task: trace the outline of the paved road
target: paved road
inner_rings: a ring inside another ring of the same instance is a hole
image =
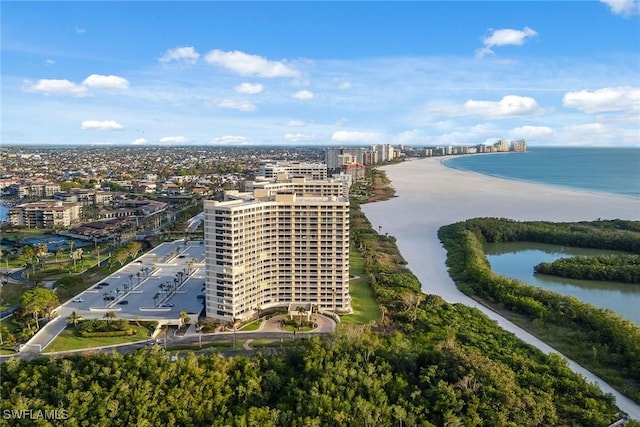
[[[98,348],[77,350],[65,352],[47,353],[45,346],[51,342],[66,326],[66,318],[58,317],[47,324],[29,343],[19,354],[0,357],[0,362],[15,357],[28,360],[51,355],[60,356],[91,352],[100,353],[110,353],[114,351],[124,354],[149,345],[149,340],[147,339],[134,343],[109,346]],[[321,336],[330,335],[335,331],[336,323],[327,316],[315,316],[319,327],[312,331],[295,333],[282,330],[279,326],[279,319],[286,317],[282,315],[265,320],[257,331],[236,331],[236,338],[240,340],[271,339],[283,339],[288,340],[300,337],[315,335]],[[228,340],[233,337],[234,332],[222,332],[198,335],[193,328],[189,328],[185,336],[177,336],[173,333],[167,333],[167,346],[182,344],[194,344],[202,340],[203,343]],[[38,345],[42,346],[43,352],[39,351]],[[164,338],[160,338],[163,343]]]

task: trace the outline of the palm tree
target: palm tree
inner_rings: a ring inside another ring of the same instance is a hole
[[[116,316],[115,312],[111,311],[109,311],[104,314],[103,318],[108,319],[106,320],[110,321],[116,318]]]
[[[28,259],[32,266],[32,268],[34,268],[33,259],[36,255],[37,252],[35,247],[31,246],[23,246],[22,251],[23,256]],[[35,268],[32,273],[35,274]]]
[[[55,252],[56,259],[56,263],[58,262],[58,258],[61,253],[62,255],[63,249],[62,245],[61,247],[60,245]]]
[[[233,348],[235,351],[236,347],[236,317],[232,318],[233,337]]]
[[[307,312],[306,308],[302,306],[298,306],[296,309],[296,310],[300,316],[300,323],[302,323],[302,317],[307,314]]]
[[[164,324],[160,327],[163,332],[164,340],[164,346],[166,350],[166,345],[168,330],[168,325],[166,324]]]
[[[69,321],[75,326],[76,326],[78,322],[82,317],[83,316],[78,315],[74,310],[69,317]]]
[[[183,325],[186,329],[186,324],[191,321],[186,310],[182,309],[184,310],[181,310],[179,316],[181,327],[183,327]]]

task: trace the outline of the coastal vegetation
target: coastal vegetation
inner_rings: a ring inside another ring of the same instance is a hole
[[[35,410],[64,409],[69,413],[65,425],[128,425],[151,426],[218,425],[301,426],[400,425],[526,426],[530,425],[603,426],[618,420],[614,399],[570,369],[562,356],[545,354],[505,331],[474,307],[446,303],[441,297],[422,294],[420,282],[407,268],[393,238],[380,229],[375,231],[356,203],[352,204],[351,218],[352,242],[362,256],[361,277],[366,277],[376,297],[380,319],[365,325],[341,324],[334,336],[326,339],[315,337],[290,341],[276,351],[257,351],[256,355],[221,358],[216,355],[197,356],[190,352],[175,360],[156,347],[141,349],[127,355],[94,355],[28,360],[13,359],[1,365],[0,409],[23,407]],[[640,426],[632,420],[628,426]]]
[[[483,218],[468,220],[441,228],[439,232],[440,239],[448,252],[447,259],[450,274],[460,289],[485,304],[502,313],[601,377],[614,387],[634,400],[640,403],[640,328],[610,310],[597,308],[573,298],[532,286],[520,281],[492,273],[482,247],[486,243],[526,241],[581,247],[625,251],[634,254],[640,254],[640,235],[637,222],[617,220],[572,223],[520,222],[505,219]]]
[[[640,284],[640,255],[630,254],[624,254],[620,255],[606,255],[594,257],[579,256],[568,258],[562,258],[550,263],[540,263],[533,268],[536,273],[551,275],[575,279],[609,281],[622,282],[627,283]]]

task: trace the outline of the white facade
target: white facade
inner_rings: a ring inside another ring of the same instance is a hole
[[[323,180],[327,178],[327,165],[322,163],[283,162],[263,164],[259,169],[259,175],[269,178],[274,178],[280,175],[284,175],[289,178],[298,177],[303,177],[315,180]]]
[[[277,178],[270,178],[270,179],[259,177],[256,181],[246,182],[245,187],[247,192],[254,192],[257,190],[262,190],[266,191],[270,194],[274,194],[279,191],[286,191],[290,190],[299,196],[319,196],[323,197],[332,196],[341,196],[348,198],[350,183],[340,180],[331,178],[323,180],[310,180],[306,178],[296,178],[284,179],[282,175]],[[232,191],[227,194],[235,194]],[[246,193],[237,193],[241,195]]]
[[[349,289],[349,203],[347,198],[334,196],[324,197],[300,197],[295,194],[265,194],[261,192],[261,196],[219,202],[205,200],[206,316],[227,321],[250,318],[260,309],[278,306],[286,307],[291,303],[308,303],[316,305],[319,310],[332,310],[338,312],[351,312]]]
[[[57,200],[43,200],[38,202],[20,204],[9,209],[9,215],[10,223],[14,226],[24,226],[28,228],[44,228],[67,227],[74,223],[79,221],[79,217],[81,204],[76,202],[65,202]]]

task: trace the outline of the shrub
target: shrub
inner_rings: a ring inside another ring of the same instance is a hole
[[[93,332],[88,332],[84,331],[80,332],[80,336],[85,338],[92,337],[108,337],[129,336],[134,335],[138,332],[132,328],[127,330],[117,331]]]

